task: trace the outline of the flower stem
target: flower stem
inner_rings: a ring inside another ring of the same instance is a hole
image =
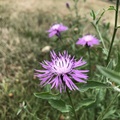
[[[96,24],[92,22],[92,24],[97,32],[102,43],[104,49],[106,52],[107,49],[104,42],[103,38],[99,29],[99,28],[98,24]]]
[[[106,47],[102,36],[99,29],[98,25],[94,26],[96,27],[96,30],[99,36],[104,48],[106,51]]]
[[[76,18],[80,17],[79,16],[78,13],[78,9],[77,5],[79,0],[75,0],[74,2],[75,2],[74,8],[75,10]]]
[[[70,101],[73,111],[75,119],[76,120],[78,120],[77,117],[73,103],[69,92],[68,88],[66,88],[66,91]]]
[[[103,120],[104,115],[108,112],[110,108],[115,101],[119,94],[118,92],[113,99],[111,101],[108,106],[102,113],[103,114],[99,114],[101,115],[96,119],[99,120]]]
[[[118,12],[119,8],[119,0],[117,0],[116,5],[115,19],[114,29],[112,38],[109,50],[107,58],[107,64],[108,64],[110,57],[111,52],[113,44],[116,34],[118,28],[117,25],[118,18],[118,14],[119,10]]]
[[[89,63],[89,72],[90,70],[89,74],[91,75],[91,58],[90,51],[90,47],[88,46],[86,46],[88,51]]]

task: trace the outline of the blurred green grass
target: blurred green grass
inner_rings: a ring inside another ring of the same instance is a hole
[[[47,33],[45,32],[53,21],[52,17],[49,14],[42,11],[36,11],[32,13],[28,11],[24,12],[20,12],[18,16],[13,18],[11,18],[11,14],[12,14],[11,8],[8,6],[1,5],[0,8],[0,72],[0,106],[0,119],[3,120],[37,120],[36,116],[42,120],[46,119],[47,120],[47,115],[50,112],[45,110],[50,110],[50,108],[46,102],[36,98],[33,94],[36,91],[41,91],[41,89],[39,85],[39,80],[34,79],[34,68],[38,68],[39,62],[40,61],[44,59],[49,57],[48,53],[43,54],[41,51],[42,48],[47,45],[50,45],[50,41],[47,36]],[[27,107],[28,108],[24,110],[22,105],[23,101],[24,101]],[[19,109],[23,109],[20,113],[17,115],[18,110],[21,110]]]

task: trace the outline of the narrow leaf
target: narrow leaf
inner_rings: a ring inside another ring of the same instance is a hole
[[[70,105],[66,105],[66,103],[62,100],[50,100],[48,101],[51,106],[56,109],[62,112],[69,112],[71,110],[71,106]]]
[[[117,26],[117,28],[120,28],[120,26]]]
[[[51,99],[57,100],[55,99],[60,99],[60,94],[54,94],[47,92],[43,92],[41,93],[34,93],[34,95],[38,98],[50,100]]]
[[[19,109],[17,113],[18,116],[21,112],[22,110],[23,109]]]
[[[120,73],[114,71],[101,66],[97,66],[98,70],[105,76],[111,79],[111,81],[115,82],[116,83],[120,84]]]
[[[100,16],[96,22],[96,24],[98,24],[105,12],[104,8],[103,11]]]
[[[95,99],[87,99],[83,101],[80,101],[79,105],[78,103],[77,106],[75,110],[78,111],[79,109],[83,107],[87,107],[94,103],[95,103]]]
[[[93,10],[91,10],[90,14],[93,18],[94,21],[96,18],[96,16]]]
[[[110,120],[110,118],[116,111],[114,108],[112,109],[107,112],[103,118],[104,119],[109,118]]]
[[[81,92],[83,92],[91,88],[93,89],[94,88],[106,88],[110,87],[106,84],[99,82],[96,81],[98,80],[94,81],[89,81],[91,80],[87,81],[88,82],[84,84],[78,83],[76,84]]]
[[[114,6],[109,6],[108,10],[115,10]]]

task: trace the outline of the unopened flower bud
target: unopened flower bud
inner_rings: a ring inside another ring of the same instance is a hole
[[[69,10],[70,8],[70,7],[69,3],[66,3],[66,6]]]

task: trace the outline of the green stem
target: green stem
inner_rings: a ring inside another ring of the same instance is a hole
[[[76,120],[78,120],[77,117],[73,103],[69,92],[68,88],[66,88],[66,91],[70,101],[73,111],[75,119]]]
[[[117,98],[119,94],[118,92],[113,99],[113,101],[112,99],[108,106],[102,113],[103,114],[99,114],[101,115],[96,119],[99,120],[103,120],[104,115],[108,112],[110,108]]]
[[[58,41],[59,43],[57,44],[61,44],[62,47],[64,44],[64,43],[61,33],[58,37]]]
[[[89,61],[89,70],[90,70],[89,74],[91,75],[91,59],[90,48],[91,47],[87,46],[88,53]]]
[[[27,113],[31,115],[31,116],[37,120],[41,120],[39,118],[32,113],[30,113],[30,112],[27,108],[27,106],[25,109]]]
[[[78,12],[77,3],[78,5],[78,0],[75,0],[75,5],[74,5],[76,17],[77,19],[79,17]]]
[[[105,50],[106,48],[106,47],[103,39],[98,27],[98,26],[97,24],[96,29],[97,31],[101,41],[102,41],[102,43]]]
[[[119,8],[119,0],[117,0],[116,5],[115,19],[114,29],[112,38],[109,50],[107,60],[107,64],[108,64],[110,57],[111,52],[113,44],[116,34],[118,28],[117,25],[118,18],[118,14],[119,10],[118,12]]]
[[[99,29],[98,25],[96,25],[93,23],[92,23],[97,32],[102,43],[105,50],[107,50],[103,39]]]

